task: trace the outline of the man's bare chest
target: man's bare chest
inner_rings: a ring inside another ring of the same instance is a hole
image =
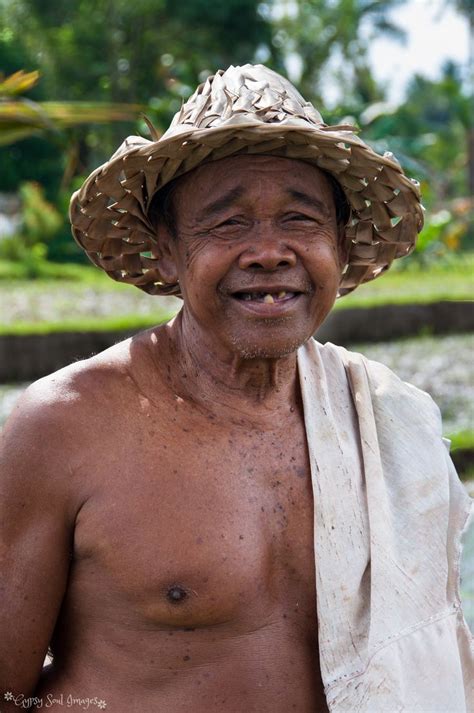
[[[135,614],[153,627],[204,627],[262,617],[277,608],[292,617],[300,611],[314,617],[315,607],[312,491],[304,430],[296,418],[289,429],[248,430],[182,421],[169,424],[167,430],[151,428],[134,451],[127,437],[117,440],[115,451],[101,460],[94,491],[79,515],[75,537],[76,576],[86,588],[89,568],[97,574],[96,584],[105,587],[118,602],[126,601]]]

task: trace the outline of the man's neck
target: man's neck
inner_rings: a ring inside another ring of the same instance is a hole
[[[160,351],[160,361],[165,358],[171,386],[176,393],[217,414],[238,412],[243,416],[255,420],[275,417],[283,412],[293,411],[299,403],[299,393],[296,352],[279,358],[245,358],[221,347],[217,347],[204,335],[184,326],[182,318],[179,314],[164,331],[164,343],[156,346]]]

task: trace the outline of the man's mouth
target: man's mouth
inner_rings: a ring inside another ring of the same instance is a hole
[[[263,292],[259,291],[251,292],[239,291],[234,293],[233,297],[242,301],[251,301],[269,304],[272,304],[286,301],[294,297],[300,293],[283,290],[275,292],[270,291],[268,292]]]

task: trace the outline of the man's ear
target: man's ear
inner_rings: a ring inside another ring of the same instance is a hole
[[[157,227],[154,243],[152,243],[151,250],[153,256],[157,262],[157,266],[163,281],[167,284],[174,284],[178,283],[178,275],[175,246],[177,238],[171,234],[170,230],[164,223],[160,221]]]
[[[349,257],[349,252],[351,243],[351,239],[348,239],[346,235],[346,225],[339,225],[338,228],[337,246],[339,263],[342,271],[346,265],[348,261]]]

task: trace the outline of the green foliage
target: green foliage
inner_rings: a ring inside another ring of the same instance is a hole
[[[468,198],[450,202],[451,211],[446,208],[436,212],[429,213],[425,222],[424,228],[419,236],[415,250],[410,259],[410,266],[413,266],[415,260],[421,265],[445,263],[449,264],[453,258],[453,254],[459,251],[465,247],[469,247],[468,243],[470,236],[469,230],[472,225],[473,211],[474,205]],[[401,268],[408,266],[408,261],[402,261]]]
[[[26,249],[45,242],[58,230],[62,223],[62,219],[56,209],[44,199],[43,189],[37,184],[28,182],[21,186],[20,191],[20,195],[23,207],[22,212],[22,219],[21,236]]]
[[[39,184],[31,182],[26,182],[20,186],[21,210],[21,222],[18,232],[14,235],[3,238],[0,242],[0,257],[21,263],[25,274],[29,277],[37,277],[41,272],[42,267],[46,261],[47,249],[47,242],[63,226],[63,218],[54,206],[45,200],[43,190]]]
[[[157,103],[179,89],[178,104],[182,96],[198,81],[200,73],[231,63],[251,61],[258,46],[271,40],[270,28],[259,13],[257,0],[230,0],[226,2],[208,3],[201,0],[187,0],[177,3],[166,0],[117,0],[113,2],[82,0],[72,3],[53,0],[19,0],[7,3],[6,19],[15,36],[21,32],[28,37],[27,45],[36,53],[42,52],[41,66],[45,79],[45,89],[50,97],[79,101],[85,98],[95,101]],[[106,139],[105,152],[114,147],[125,131],[123,127],[100,133],[100,140]],[[86,134],[93,148],[99,146],[90,131]]]
[[[451,440],[451,451],[455,451],[461,449],[465,449],[474,450],[474,430],[465,430],[449,435],[449,439]]]
[[[20,335],[45,334],[67,332],[83,332],[92,331],[96,332],[115,331],[128,331],[132,332],[147,329],[169,320],[175,313],[158,308],[154,315],[123,315],[119,317],[105,318],[75,318],[67,320],[46,322],[17,322],[12,325],[0,325],[0,335]]]
[[[196,83],[218,67],[252,61],[258,48],[267,47],[269,58],[277,53],[271,46],[271,27],[259,12],[259,0],[231,0],[215,3],[192,0],[172,3],[167,0],[112,0],[78,0],[72,3],[66,0],[4,0],[0,6],[0,65],[5,72],[38,66],[42,78],[39,86],[32,88],[30,96],[49,100],[48,111],[55,111],[56,101],[62,101],[148,105],[144,111],[158,127],[164,128]],[[73,176],[88,174],[92,168],[106,160],[128,134],[148,131],[143,122],[137,121],[141,110],[137,109],[112,125],[110,121],[100,126],[93,123],[58,133],[48,132],[47,139],[51,166],[46,166],[39,142],[29,139],[3,150],[0,190],[13,190],[19,183],[32,177],[44,184],[50,198],[61,190],[69,190]]]
[[[110,289],[116,288],[119,283],[114,283],[103,273],[95,267],[82,265],[77,265],[65,263],[61,264],[48,261],[44,261],[39,266],[35,282],[39,291],[51,283],[60,282],[68,283],[69,290],[71,284],[96,285],[104,285],[104,280]],[[29,280],[28,271],[23,262],[0,258],[0,288],[4,293],[15,286],[21,285],[22,281]],[[31,285],[31,283],[27,282],[22,286]]]
[[[290,11],[279,13],[280,17],[275,21],[274,44],[297,56],[301,64],[301,76],[299,84],[304,96],[318,104],[323,100],[328,80],[339,89],[341,100],[345,105],[362,105],[383,99],[383,91],[375,82],[368,61],[368,50],[370,39],[383,34],[403,41],[404,33],[389,17],[390,11],[405,3],[407,0],[384,0],[377,2],[370,0],[295,0]]]
[[[355,292],[336,301],[335,309],[341,309],[352,307],[367,307],[385,304],[420,304],[446,300],[473,300],[474,253],[461,253],[452,252],[442,260],[423,261],[415,259],[413,255],[396,261],[387,274],[380,278],[359,286]]]
[[[421,180],[423,201],[428,210],[425,228],[412,261],[425,263],[474,246],[474,231],[469,226],[470,211],[459,212],[454,201],[473,192],[474,172],[472,110],[462,81],[462,68],[448,62],[438,81],[415,76],[400,107],[387,106],[384,87],[376,83],[367,57],[371,39],[383,35],[404,41],[394,11],[407,0],[291,0],[229,0],[210,3],[205,0],[76,0],[0,0],[0,69],[6,77],[21,68],[40,71],[41,81],[34,86],[32,73],[8,81],[27,95],[12,94],[0,104],[0,133],[6,129],[8,117],[16,112],[16,136],[47,129],[41,136],[31,136],[1,149],[0,191],[14,191],[28,179],[43,184],[46,198],[65,216],[70,193],[83,177],[109,157],[128,133],[150,134],[137,109],[121,115],[124,104],[146,105],[144,112],[161,131],[196,85],[217,68],[257,60],[284,71],[294,59],[300,68],[299,89],[320,108],[329,124],[350,117],[363,128],[363,136],[378,151],[392,150],[409,174]],[[48,259],[75,261],[85,260],[71,239],[66,217],[63,226],[47,243]],[[329,109],[323,101],[327,85],[337,86],[340,96],[339,104]],[[459,11],[471,18],[471,2],[456,2]],[[105,103],[117,105],[115,115],[100,114]],[[444,210],[451,214],[451,220],[439,223]],[[78,102],[75,107],[67,107],[66,101]]]
[[[34,86],[35,86],[39,78],[39,72],[37,71],[27,73],[22,70],[20,70],[0,80],[0,96],[5,97],[15,96],[16,95],[21,94],[29,90]]]
[[[361,116],[361,121],[377,149],[384,150],[390,145],[390,149],[422,180],[422,190],[425,202],[436,210],[446,208],[446,201],[456,197],[469,195],[469,157],[468,142],[473,120],[471,101],[464,89],[459,65],[448,62],[443,68],[441,78],[435,82],[415,74],[408,88],[406,99],[397,109],[382,106],[367,108]]]
[[[61,263],[72,263],[76,264],[79,269],[81,265],[88,266],[92,265],[84,252],[72,238],[70,223],[68,217],[68,211],[71,194],[71,192],[79,188],[85,178],[85,176],[75,178],[69,190],[62,190],[58,192],[55,202],[55,206],[64,218],[61,226],[48,242],[47,257],[49,261]]]
[[[2,171],[0,175],[0,190],[13,191],[17,189],[24,176],[40,182],[46,186],[50,199],[56,195],[59,185],[71,171],[71,160],[77,155],[74,144],[68,146],[66,135],[62,130],[79,124],[118,121],[135,115],[139,107],[134,105],[100,104],[88,102],[37,102],[17,96],[36,87],[39,77],[38,71],[27,73],[21,70],[3,78],[0,73],[0,146],[9,146],[2,157]],[[31,137],[32,135],[47,132],[56,146],[56,151],[45,142]],[[17,142],[26,139],[20,148]]]
[[[438,213],[431,215],[429,221],[425,225],[423,230],[419,237],[415,250],[415,254],[421,254],[426,257],[428,253],[434,249],[439,251],[442,245],[442,236],[452,221],[452,215],[448,210],[443,210]]]
[[[0,192],[13,192],[17,191],[21,183],[27,180],[38,182],[44,187],[46,196],[50,200],[54,200],[61,182],[66,163],[66,141],[55,135],[46,140],[39,137],[31,137],[6,147],[0,147],[1,162],[2,168],[0,172]]]

